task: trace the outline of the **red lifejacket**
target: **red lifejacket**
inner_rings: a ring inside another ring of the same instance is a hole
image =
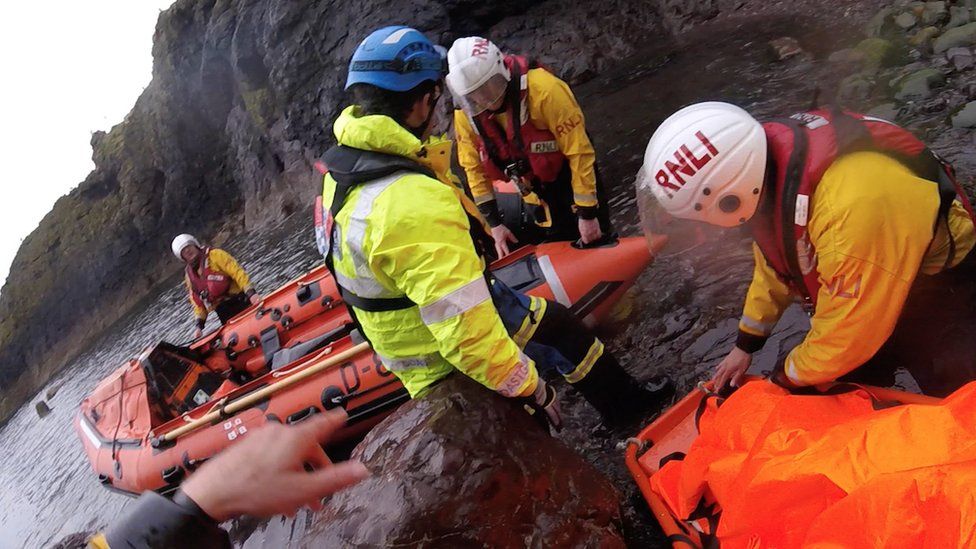
[[[196,269],[189,264],[185,266],[185,273],[192,289],[192,296],[195,302],[202,307],[219,303],[226,295],[230,287],[230,277],[224,273],[211,269],[209,265],[209,256],[211,248],[203,248],[203,263],[202,274],[198,274]]]
[[[534,67],[524,56],[507,55],[504,60],[512,76],[506,94],[506,109],[507,127],[503,129],[492,112],[486,111],[471,119],[477,134],[476,144],[486,175],[493,180],[510,180],[512,170],[536,183],[547,183],[556,180],[567,158],[560,152],[555,136],[549,129],[538,129],[529,120],[527,71]]]
[[[751,224],[753,236],[768,263],[796,294],[801,296],[808,311],[815,307],[821,283],[817,269],[817,255],[808,233],[807,224],[811,216],[812,197],[825,172],[838,157],[852,152],[870,150],[884,153],[903,163],[918,176],[938,183],[940,205],[933,229],[937,229],[940,222],[946,223],[953,200],[958,197],[972,217],[973,213],[968,198],[955,178],[954,171],[910,132],[888,121],[860,114],[823,109],[795,114],[789,118],[763,123],[770,157],[771,173],[767,174],[767,193],[772,192],[771,210],[756,216]],[[950,232],[950,248],[945,266],[950,265],[955,253]]]

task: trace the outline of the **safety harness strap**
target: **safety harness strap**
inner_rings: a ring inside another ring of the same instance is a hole
[[[435,179],[434,173],[425,167],[405,157],[358,149],[342,145],[337,145],[328,150],[322,159],[337,185],[330,212],[334,221],[345,204],[349,192],[355,187],[377,181],[401,171],[419,173]],[[364,311],[373,312],[385,312],[408,309],[417,305],[405,296],[389,298],[373,298],[359,296],[338,284],[333,262],[333,249],[336,239],[331,237],[328,240],[328,252],[325,257],[326,265],[336,281],[340,295],[347,304]],[[351,308],[350,313],[355,321],[359,324]]]

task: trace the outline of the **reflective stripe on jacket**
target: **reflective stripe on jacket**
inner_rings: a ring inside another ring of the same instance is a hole
[[[351,188],[333,226],[333,264],[338,282],[354,294],[366,298],[406,297],[418,306],[400,310],[380,312],[356,311],[359,321],[385,366],[398,376],[412,396],[419,396],[432,384],[457,369],[486,386],[508,396],[530,395],[539,381],[535,367],[507,334],[491,301],[484,275],[485,265],[472,244],[469,221],[453,183],[403,171]],[[371,115],[359,116],[354,106],[344,110],[333,127],[339,144],[358,149],[404,156],[428,167],[427,152],[418,139],[387,116]],[[324,176],[323,204],[331,206],[337,185],[331,175]],[[437,175],[444,171],[431,167]]]

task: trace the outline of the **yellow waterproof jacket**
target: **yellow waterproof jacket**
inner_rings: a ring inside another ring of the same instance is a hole
[[[219,248],[210,248],[207,256],[204,260],[204,267],[226,275],[230,278],[230,284],[226,296],[233,296],[252,289],[248,275],[232,255]],[[196,299],[189,278],[184,274],[184,282],[188,290],[190,302],[196,318],[205,320],[210,312],[216,304],[208,304]]]
[[[460,191],[452,180],[441,181],[418,173],[400,172],[351,188],[335,221],[332,258],[337,279],[342,286],[359,297],[374,298],[406,297],[418,306],[395,311],[371,312],[356,309],[356,316],[385,366],[399,378],[412,396],[422,395],[430,385],[457,369],[489,388],[510,397],[530,395],[538,383],[537,369],[507,334],[490,297],[484,274],[484,263],[472,244],[469,221],[459,196]],[[360,116],[356,107],[348,107],[333,126],[338,143],[356,149],[403,156],[431,168],[441,178],[451,172],[436,160],[442,155],[430,153],[420,140],[387,116],[373,115]],[[331,175],[324,176],[323,204],[331,206],[337,185]]]
[[[801,344],[792,350],[785,363],[786,376],[797,385],[811,385],[834,380],[863,364],[877,352],[892,333],[916,276],[935,274],[943,268],[950,244],[942,223],[933,241],[933,224],[939,205],[936,183],[918,177],[896,160],[877,152],[860,152],[845,156],[834,162],[824,175],[813,197],[808,228],[811,241],[817,252],[817,268],[821,283],[810,331]],[[758,337],[766,337],[793,299],[788,288],[777,276],[754,243],[755,268],[739,327],[740,331]],[[950,211],[949,222],[956,248],[953,265],[958,264],[974,246],[976,235],[968,214],[957,200]]]
[[[595,152],[586,132],[584,116],[570,88],[566,83],[543,68],[534,68],[526,73],[527,85],[528,122],[540,129],[547,129],[554,135],[560,152],[567,158],[571,169],[574,200],[576,207],[594,208],[598,206],[594,166]],[[477,204],[483,204],[494,199],[494,191],[492,182],[485,173],[477,145],[478,136],[468,116],[458,108],[455,112],[454,124],[457,141],[459,163],[466,172],[469,187]],[[506,114],[500,113],[495,115],[502,127],[507,127]]]

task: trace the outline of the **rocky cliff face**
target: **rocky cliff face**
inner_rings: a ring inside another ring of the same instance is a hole
[[[485,33],[512,50],[532,52],[575,82],[588,78],[629,54],[646,41],[664,39],[677,29],[716,14],[719,1],[609,0],[603,2],[538,0],[397,0],[291,2],[286,0],[180,0],[159,17],[154,40],[153,80],[122,124],[91,138],[96,169],[73,191],[61,199],[19,249],[0,299],[0,418],[4,417],[96,334],[110,326],[154,287],[179,271],[167,248],[173,235],[185,231],[212,238],[220,228],[230,231],[252,230],[308,206],[319,185],[310,163],[331,144],[330,121],[342,106],[346,62],[358,43],[372,28],[401,22],[418,27],[445,45],[466,34]]]

